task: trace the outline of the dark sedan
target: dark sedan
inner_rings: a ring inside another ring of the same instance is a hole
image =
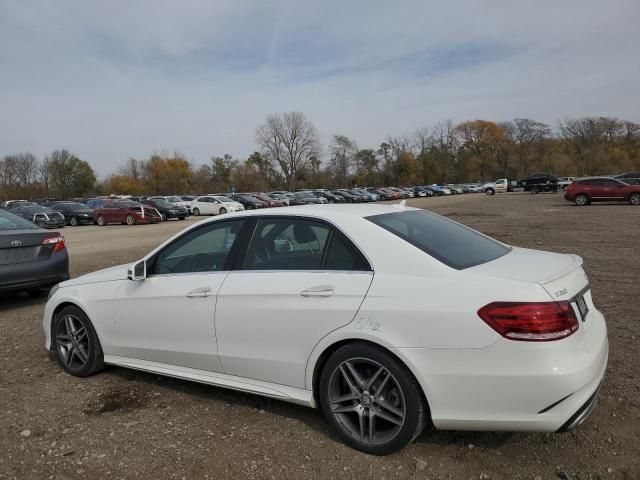
[[[362,197],[361,196],[357,196],[347,191],[343,190],[337,190],[330,192],[332,193],[339,196],[343,197],[347,203],[361,203],[364,201]]]
[[[32,223],[10,212],[0,211],[0,292],[25,290],[33,294],[40,294],[49,290],[53,285],[69,279],[68,256],[63,237],[57,232],[48,231],[38,227]]]
[[[84,204],[76,202],[57,202],[50,205],[51,209],[62,214],[67,225],[74,226],[78,226],[84,224],[93,224],[93,209]]]
[[[188,210],[184,207],[170,202],[164,199],[154,198],[156,199],[151,199],[143,200],[141,203],[148,206],[153,207],[160,213],[163,221],[175,218],[179,220],[184,220],[189,214]]]
[[[25,205],[18,204],[18,205],[10,210],[10,212],[23,218],[42,228],[64,228],[65,222],[64,216],[60,213],[53,210],[51,208],[33,204]]]
[[[314,194],[319,197],[324,198],[329,202],[327,203],[345,203],[345,198],[334,194],[327,190],[313,190]]]
[[[267,208],[268,204],[248,194],[233,194],[229,195],[227,194],[226,196],[239,203],[246,209],[244,210],[263,208]]]

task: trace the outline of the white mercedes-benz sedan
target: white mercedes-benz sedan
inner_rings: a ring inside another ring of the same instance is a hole
[[[313,205],[233,213],[199,222],[177,234],[134,264],[109,268],[61,283],[51,294],[44,313],[45,343],[68,373],[82,377],[96,373],[108,364],[259,394],[321,409],[329,422],[348,445],[373,454],[387,454],[404,447],[427,427],[468,430],[564,431],[581,423],[594,406],[607,363],[608,345],[604,316],[595,308],[580,257],[511,247],[439,215],[401,205]]]

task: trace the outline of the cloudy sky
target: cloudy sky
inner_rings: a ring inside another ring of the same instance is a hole
[[[443,119],[461,120],[479,118],[502,120],[525,116],[553,123],[567,116],[612,115],[640,122],[640,0],[437,1],[427,0],[373,1],[228,0],[174,1],[44,1],[0,0],[0,155],[28,150],[40,156],[56,148],[67,148],[88,161],[104,176],[130,157],[144,158],[156,150],[180,150],[196,163],[206,162],[210,156],[228,153],[243,158],[256,148],[254,131],[269,112],[302,111],[314,122],[325,143],[335,132],[353,137],[361,147],[378,145],[385,136],[409,133]]]

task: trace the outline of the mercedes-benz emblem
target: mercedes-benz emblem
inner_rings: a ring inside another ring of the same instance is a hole
[[[18,247],[22,245],[22,241],[18,240],[14,240],[11,242],[11,246],[14,247]]]

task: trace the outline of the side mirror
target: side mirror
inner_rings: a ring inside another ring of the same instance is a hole
[[[143,281],[146,277],[146,260],[142,260],[130,266],[128,272],[128,279],[135,281]]]

